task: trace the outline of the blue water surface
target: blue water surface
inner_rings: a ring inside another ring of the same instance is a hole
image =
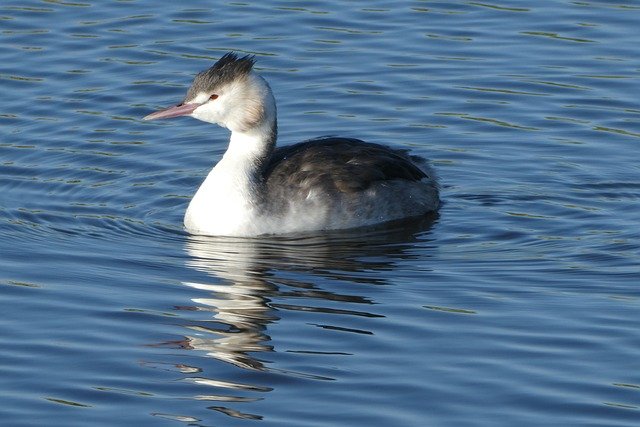
[[[0,355],[0,424],[12,426],[640,426],[640,135],[640,4],[633,1],[369,1],[155,2],[147,0],[10,0],[0,3]],[[330,133],[388,144],[432,159],[441,181],[443,205],[437,217],[370,230],[249,239],[189,236],[182,228],[182,215],[201,180],[226,149],[227,131],[189,118],[143,123],[140,118],[158,108],[180,102],[193,77],[229,50],[257,55],[257,69],[270,83],[278,100],[280,145]]]

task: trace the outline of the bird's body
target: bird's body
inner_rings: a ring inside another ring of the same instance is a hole
[[[424,159],[382,145],[366,143],[357,139],[332,137],[321,138],[275,149],[277,133],[275,100],[266,81],[252,71],[253,58],[227,54],[208,70],[197,75],[183,104],[148,115],[145,119],[164,118],[187,115],[231,129],[229,146],[223,157],[210,172],[191,201],[185,215],[185,227],[190,233],[207,235],[252,236],[360,227],[424,214],[436,210],[439,204],[437,183],[432,171]]]

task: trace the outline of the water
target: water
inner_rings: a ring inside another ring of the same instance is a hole
[[[242,2],[60,1],[23,1],[0,4],[0,189],[0,418],[6,426],[166,425],[237,426],[637,426],[640,422],[640,227],[639,5],[634,1],[478,2]],[[193,76],[229,50],[257,54],[259,71],[269,80],[278,98],[281,144],[332,133],[402,147],[431,158],[442,180],[444,204],[437,218],[373,231],[243,240],[188,236],[182,229],[182,216],[189,199],[208,170],[225,149],[226,131],[188,118],[148,124],[139,119],[155,109],[180,101]]]

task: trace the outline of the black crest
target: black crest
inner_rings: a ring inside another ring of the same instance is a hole
[[[233,52],[229,52],[224,55],[210,68],[197,74],[191,86],[188,91],[186,98],[188,100],[192,99],[200,92],[208,92],[212,91],[216,88],[247,76],[250,72],[255,62],[255,56],[251,55],[246,55],[239,58],[237,54]]]

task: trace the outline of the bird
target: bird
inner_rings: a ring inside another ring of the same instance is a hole
[[[423,216],[438,209],[440,203],[438,181],[428,161],[405,150],[348,137],[326,136],[276,148],[277,133],[277,114],[275,98],[268,82],[254,70],[255,56],[227,52],[208,69],[196,74],[183,100],[178,104],[149,114],[142,120],[153,120],[189,116],[230,130],[229,144],[224,155],[210,171],[188,205],[184,218],[184,227],[188,233],[196,235],[247,237],[341,230],[372,226],[396,220]]]

